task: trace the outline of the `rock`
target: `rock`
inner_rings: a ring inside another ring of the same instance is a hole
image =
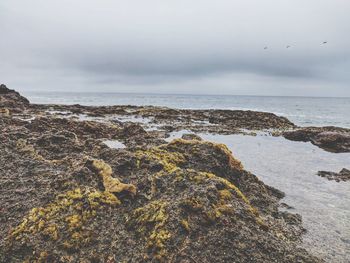
[[[303,230],[300,216],[278,211],[279,201],[283,193],[264,184],[254,175],[246,171],[239,160],[235,158],[225,145],[205,141],[177,139],[169,143],[149,136],[139,127],[128,124],[123,128],[111,124],[38,117],[33,123],[21,122],[13,118],[6,118],[0,125],[2,132],[0,136],[0,179],[2,183],[0,193],[2,204],[0,216],[0,262],[39,261],[56,262],[67,258],[71,261],[105,261],[112,257],[117,261],[148,262],[277,262],[323,262],[300,247]],[[113,149],[103,146],[101,138],[115,136],[122,141],[130,141],[136,138],[142,143],[135,148]]]
[[[290,209],[294,209],[295,208],[283,202],[281,204],[280,202],[280,207],[282,207],[282,208],[290,210]]]
[[[9,89],[3,84],[1,84],[0,87],[0,109],[3,108],[8,108],[15,112],[19,112],[23,110],[24,108],[29,106],[29,102],[26,98],[22,96],[17,92],[13,90]]]
[[[338,153],[343,152],[350,152],[350,129],[347,129],[335,127],[306,127],[308,128],[303,128],[292,131],[284,132],[283,136],[287,139],[295,141],[301,141],[306,142],[310,141],[313,144],[327,151],[332,152]]]
[[[343,181],[349,181],[350,179],[350,170],[343,168],[339,173],[327,171],[319,171],[318,174],[319,176],[327,178],[329,180],[334,180],[338,182]]]
[[[187,140],[195,140],[202,141],[202,138],[199,136],[195,134],[183,134],[182,137],[182,139]]]
[[[107,262],[111,260],[118,262],[300,262],[318,263],[324,261],[312,255],[301,247],[303,230],[301,216],[278,210],[280,200],[284,195],[281,191],[266,185],[253,174],[245,170],[242,164],[225,145],[200,140],[193,135],[167,143],[155,133],[151,134],[140,124],[109,121],[117,114],[132,114],[149,118],[155,123],[172,127],[176,130],[190,127],[199,131],[236,132],[238,128],[256,129],[275,128],[282,129],[295,127],[287,119],[271,114],[247,111],[183,110],[172,110],[167,108],[126,106],[92,107],[77,105],[31,105],[24,107],[27,114],[36,118],[31,121],[21,121],[17,103],[21,100],[15,92],[2,88],[8,103],[14,97],[10,116],[0,119],[0,198],[1,202],[0,225],[0,262]],[[47,114],[48,110],[74,112],[91,116],[108,116],[105,121],[88,121]],[[111,149],[102,142],[107,139],[117,139],[129,146],[124,149]]]
[[[10,116],[10,113],[9,109],[5,108],[0,108],[0,115],[3,116]]]
[[[350,132],[346,133],[336,132],[330,132],[326,131],[318,134],[314,137],[311,140],[312,143],[328,151],[335,152],[350,152]]]

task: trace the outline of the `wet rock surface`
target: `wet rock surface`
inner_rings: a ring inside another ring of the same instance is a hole
[[[350,179],[350,170],[343,168],[340,172],[336,173],[337,172],[323,171],[319,171],[318,174],[319,176],[327,178],[329,180],[334,180],[338,182],[345,181],[349,181]]]
[[[90,262],[323,262],[300,247],[303,230],[301,216],[278,210],[280,199],[284,196],[282,192],[266,185],[242,166],[225,145],[204,141],[197,136],[188,135],[168,143],[163,139],[169,129],[189,128],[208,131],[212,129],[220,133],[235,132],[239,129],[253,130],[270,129],[289,129],[295,126],[287,120],[272,114],[236,111],[191,111],[152,107],[117,106],[109,107],[96,107],[41,105],[29,105],[19,97],[19,103],[10,114],[0,115],[0,196],[1,202],[0,225],[0,262],[75,262],[79,261]],[[131,114],[151,119],[162,128],[163,132],[146,130],[147,126],[127,121],[116,121],[111,115],[127,115]],[[112,149],[104,144],[104,140],[118,140],[128,146],[123,149]],[[84,114],[85,119],[81,119],[73,114]]]
[[[283,132],[283,136],[287,139],[295,141],[299,141],[310,142],[315,145],[327,151],[332,152],[340,153],[341,152],[350,152],[350,129],[341,128],[335,127],[306,127],[308,128],[303,128],[292,131]]]

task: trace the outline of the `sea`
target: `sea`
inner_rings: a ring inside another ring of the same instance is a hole
[[[143,94],[121,93],[99,93],[85,92],[81,93],[73,92],[22,92],[32,103],[57,104],[76,104],[97,106],[114,105],[145,105],[164,106],[181,109],[220,109],[243,110],[249,110],[271,112],[287,118],[299,126],[336,126],[350,128],[350,97],[339,98],[321,97],[294,97],[272,96],[250,96],[222,95],[218,96],[214,95],[187,95],[165,94]]]

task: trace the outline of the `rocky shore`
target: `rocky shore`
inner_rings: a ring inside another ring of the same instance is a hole
[[[300,215],[279,210],[279,200],[285,196],[282,192],[265,184],[243,167],[225,145],[204,141],[196,135],[186,135],[169,143],[164,140],[172,131],[183,130],[224,134],[241,133],[251,135],[261,131],[295,140],[310,141],[323,149],[339,152],[349,152],[349,130],[336,128],[299,128],[285,118],[269,113],[249,111],[209,110],[177,110],[159,107],[116,106],[104,107],[92,107],[76,105],[33,105],[18,93],[0,85],[0,204],[0,262],[269,262],[324,262],[300,247],[304,231]],[[106,145],[106,140],[117,141],[125,147],[110,148]]]

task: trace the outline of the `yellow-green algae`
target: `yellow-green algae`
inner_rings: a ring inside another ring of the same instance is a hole
[[[138,160],[143,159],[159,162],[163,167],[164,171],[168,173],[171,173],[179,169],[179,165],[183,164],[187,161],[186,160],[182,153],[175,152],[171,152],[161,148],[161,146],[157,147],[150,148],[146,150],[140,150],[136,151],[136,158],[137,156]]]
[[[84,227],[87,223],[87,221],[95,217],[97,212],[101,207],[106,206],[112,207],[120,204],[119,200],[116,196],[109,192],[103,192],[93,189],[85,189],[77,188],[62,194],[58,195],[53,202],[48,204],[44,207],[34,207],[18,226],[11,231],[10,237],[18,241],[28,241],[32,235],[40,235],[48,237],[53,241],[59,241],[66,249],[77,248],[90,241],[90,235],[89,231],[85,231]],[[85,207],[88,203],[88,208]]]
[[[183,219],[183,221],[182,219],[180,223],[184,229],[188,232],[190,232],[190,227],[189,223],[187,219]]]
[[[168,219],[168,215],[166,212],[166,210],[168,203],[164,201],[158,200],[157,201],[153,201],[142,207],[135,209],[132,214],[132,218],[131,222],[136,229],[137,232],[145,236],[146,245],[151,254],[153,258],[159,260],[163,260],[167,256],[166,242],[171,238],[171,234],[166,227],[166,223]]]
[[[247,197],[232,183],[226,179],[218,176],[212,173],[204,172],[197,172],[195,176],[191,179],[198,183],[203,183],[205,179],[215,180],[221,182],[226,188],[218,191],[219,200],[218,205],[214,207],[214,211],[215,217],[220,217],[224,213],[232,213],[233,209],[227,206],[227,202],[233,199],[233,193],[235,193],[238,198],[242,199],[247,206],[249,212],[255,216],[258,223],[261,225],[262,221],[256,208],[253,207]]]
[[[102,178],[104,187],[106,191],[113,193],[119,193],[123,191],[125,191],[129,192],[133,195],[137,194],[136,193],[136,187],[132,184],[126,184],[122,183],[119,179],[112,177],[113,172],[111,166],[104,162],[105,161],[94,159],[96,160],[92,160],[92,166],[96,169],[98,173]]]
[[[167,145],[168,148],[176,150],[179,146],[184,145],[190,145],[193,149],[193,151],[198,151],[199,154],[200,152],[198,147],[201,145],[206,145],[221,152],[228,157],[229,163],[231,167],[239,170],[243,170],[243,166],[241,162],[233,157],[232,153],[225,144],[221,144],[212,142],[205,141],[191,140],[178,139],[174,139],[169,143]]]

